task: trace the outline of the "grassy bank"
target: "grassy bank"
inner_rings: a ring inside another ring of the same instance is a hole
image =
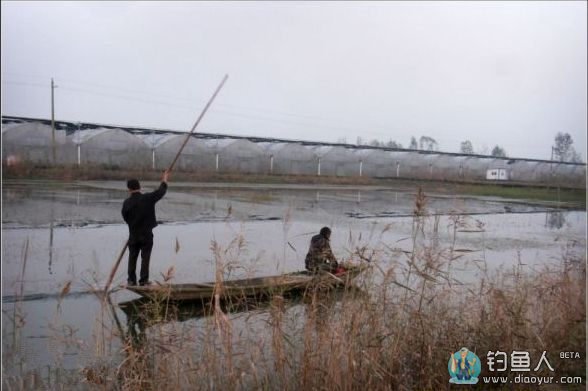
[[[585,208],[586,204],[586,193],[585,189],[563,189],[555,187],[533,187],[513,186],[503,185],[505,186],[487,185],[456,185],[455,190],[460,194],[466,194],[478,196],[488,196],[501,197],[515,199],[525,199],[569,203],[575,203],[580,207]]]

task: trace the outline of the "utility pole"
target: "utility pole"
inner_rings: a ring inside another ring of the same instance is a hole
[[[550,165],[551,175],[554,176],[555,174],[553,162],[554,160],[555,151],[555,147],[553,145],[551,148],[551,161]]]
[[[53,163],[55,166],[56,162],[56,155],[55,136],[55,131],[54,110],[54,91],[55,87],[53,78],[51,78],[51,114],[52,136],[52,153]]]

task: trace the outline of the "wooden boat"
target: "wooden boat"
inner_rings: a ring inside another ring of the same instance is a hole
[[[157,302],[147,297],[142,297],[119,303],[118,307],[122,310],[127,318],[127,325],[137,324],[141,327],[148,327],[155,324],[176,321],[182,322],[192,319],[210,316],[215,314],[215,303],[211,300],[193,300]],[[224,313],[231,314],[254,311],[267,311],[274,305],[288,307],[313,302],[314,299],[307,299],[304,291],[299,292],[292,291],[280,298],[267,296],[240,298],[236,300],[221,300],[220,308]],[[368,293],[353,285],[334,287],[324,294],[316,297],[325,308],[331,303],[340,301],[344,298],[358,299],[367,297]]]
[[[151,299],[163,299],[175,301],[201,300],[211,300],[217,293],[221,300],[268,296],[277,295],[285,295],[289,293],[304,291],[312,288],[321,289],[327,289],[344,286],[351,284],[353,280],[370,266],[363,264],[353,266],[347,265],[342,273],[336,275],[326,272],[315,274],[304,271],[274,276],[235,280],[223,281],[218,284],[214,282],[204,283],[180,284],[155,283],[148,286],[126,286],[130,291]]]

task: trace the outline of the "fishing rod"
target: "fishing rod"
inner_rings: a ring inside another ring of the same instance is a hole
[[[184,148],[188,142],[194,131],[202,119],[216,97],[224,85],[228,78],[228,74],[225,74],[221,82],[216,89],[197,119],[194,124],[192,128],[186,137],[174,159],[166,171],[170,174],[176,163]],[[127,240],[122,248],[118,258],[115,263],[104,289],[104,294],[106,294],[113,280],[117,270],[129,244],[129,240]]]

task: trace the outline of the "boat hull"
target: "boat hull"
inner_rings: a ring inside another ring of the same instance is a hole
[[[311,274],[307,272],[299,272],[275,276],[226,281],[194,284],[162,284],[158,283],[148,286],[128,286],[127,289],[146,298],[177,301],[185,301],[210,300],[218,295],[220,300],[267,296],[282,295],[313,289],[327,289],[351,284],[353,279],[366,270],[367,266],[362,265],[349,268],[344,273],[337,275],[325,272],[318,274]]]

